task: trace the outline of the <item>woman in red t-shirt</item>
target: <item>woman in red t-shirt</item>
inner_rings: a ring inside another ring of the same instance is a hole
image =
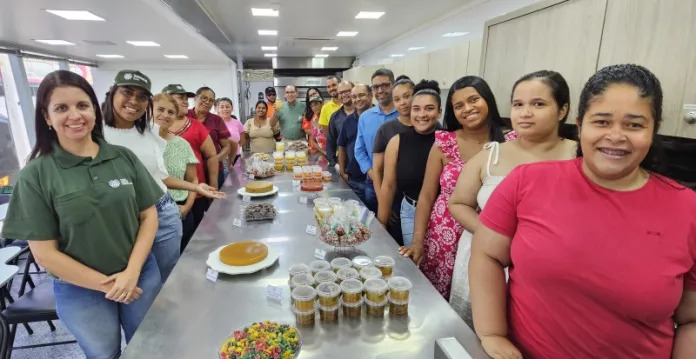
[[[662,117],[662,91],[659,81],[649,70],[637,65],[615,65],[604,68],[591,77],[581,93],[577,120],[580,140],[577,159],[522,165],[511,172],[491,196],[479,218],[481,223],[475,232],[469,269],[474,324],[484,350],[495,359],[621,358],[664,359],[696,359],[696,266],[696,193],[657,173],[658,133]],[[506,291],[504,268],[510,266],[510,280]]]

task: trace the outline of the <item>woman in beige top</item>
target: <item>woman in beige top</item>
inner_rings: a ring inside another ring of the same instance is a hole
[[[274,151],[276,142],[274,136],[280,132],[279,124],[271,126],[270,121],[266,116],[268,108],[265,101],[258,101],[256,105],[256,110],[254,118],[247,120],[244,126],[246,132],[244,135],[250,143],[251,152],[256,153],[269,153]]]

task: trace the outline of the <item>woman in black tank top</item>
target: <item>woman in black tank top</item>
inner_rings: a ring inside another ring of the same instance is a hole
[[[384,169],[384,175],[378,203],[378,220],[386,226],[397,190],[404,195],[401,208],[401,220],[404,245],[408,246],[412,243],[416,203],[423,183],[428,157],[435,140],[435,127],[441,115],[441,105],[440,90],[436,81],[429,81],[423,80],[414,89],[414,96],[411,107],[411,121],[413,125],[412,129],[395,136],[390,140],[385,152]]]

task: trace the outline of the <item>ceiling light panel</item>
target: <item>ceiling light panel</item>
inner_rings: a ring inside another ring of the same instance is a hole
[[[325,58],[329,57],[329,54],[316,54],[315,57],[318,58]]]
[[[276,51],[277,49],[277,47],[275,46],[262,46],[261,49],[263,51]]]
[[[124,58],[124,56],[116,54],[97,54],[96,56],[101,58],[116,59],[120,59]]]
[[[188,59],[188,56],[186,55],[163,55],[167,58],[172,59]]]
[[[37,39],[33,41],[45,44],[57,46],[72,46],[77,44],[70,42],[63,40],[45,40]]]
[[[53,10],[47,9],[46,12],[56,15],[68,20],[83,21],[105,21],[105,19],[98,16],[88,11],[78,10],[77,11],[73,10]]]
[[[357,35],[359,33],[356,31],[339,31],[336,36],[341,37],[352,37]]]
[[[403,54],[391,54],[390,57],[402,57],[405,55]]]
[[[277,54],[273,53],[268,53],[264,54],[264,57],[277,57]]]
[[[408,51],[412,51],[424,49],[424,47],[410,47],[409,46]]]
[[[384,12],[375,12],[365,11],[361,11],[354,17],[357,19],[379,19],[383,14],[384,16]]]
[[[470,32],[451,32],[443,35],[443,37],[458,37],[463,36],[469,33]]]
[[[321,51],[335,51],[339,48],[337,47],[322,47]]]
[[[155,42],[151,41],[125,41],[129,44],[134,46],[143,47],[160,47],[161,45]]]
[[[258,30],[258,35],[267,36],[276,36],[278,32],[276,31],[278,30]]]
[[[251,9],[253,17],[254,16],[269,17],[278,17],[279,15],[279,10],[266,8],[253,8]]]

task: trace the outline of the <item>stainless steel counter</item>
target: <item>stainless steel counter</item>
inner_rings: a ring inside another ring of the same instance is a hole
[[[233,220],[241,217],[242,198],[235,192],[249,180],[238,167],[228,178],[223,189],[228,195],[227,200],[215,200],[193,238],[124,354],[123,359],[141,359],[178,358],[195,359],[216,358],[220,345],[233,330],[252,322],[267,320],[296,323],[290,305],[287,268],[294,263],[313,261],[315,248],[325,249],[329,260],[337,255],[317,237],[306,233],[306,225],[315,225],[311,199],[305,204],[300,203],[300,197],[310,197],[293,185],[291,173],[283,173],[270,179],[280,190],[278,194],[266,198],[252,199],[253,202],[271,202],[278,208],[278,216],[274,222],[244,222],[241,228],[233,226]],[[304,340],[300,359],[320,358],[387,359],[433,358],[436,338],[454,337],[462,344],[474,359],[487,358],[474,334],[409,259],[398,257],[398,246],[376,219],[371,223],[372,239],[357,248],[369,256],[390,255],[396,260],[395,275],[404,276],[413,281],[408,317],[394,318],[387,315],[382,319],[367,317],[364,309],[362,319],[349,320],[341,317],[338,324],[321,324],[318,314],[315,326],[298,327]],[[223,245],[240,240],[258,240],[274,248],[280,255],[279,261],[270,268],[253,274],[234,276],[220,274],[216,283],[205,279],[207,255]],[[350,187],[335,173],[333,179],[319,196],[357,199]],[[269,284],[283,288],[283,299],[281,304],[266,298]]]

